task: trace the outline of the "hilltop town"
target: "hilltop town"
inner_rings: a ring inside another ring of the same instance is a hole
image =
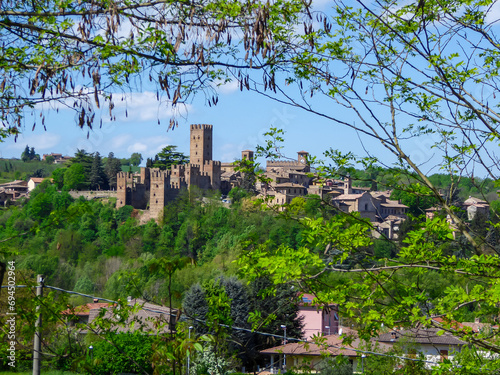
[[[172,165],[166,171],[155,168],[142,167],[136,173],[120,171],[116,174],[116,190],[78,191],[69,192],[74,197],[84,196],[88,199],[116,197],[116,208],[129,206],[142,211],[141,222],[144,223],[151,219],[157,220],[168,203],[174,201],[181,191],[196,187],[202,190],[218,191],[226,196],[234,187],[243,187],[245,174],[237,168],[234,162],[224,162],[213,160],[213,126],[205,124],[190,125],[190,150],[189,163]],[[307,151],[298,151],[296,160],[266,160],[265,179],[254,181],[253,191],[278,210],[283,210],[294,198],[315,195],[345,213],[357,212],[361,218],[368,219],[372,224],[374,237],[383,236],[389,239],[395,239],[400,226],[407,217],[408,207],[399,200],[391,199],[391,190],[373,191],[367,187],[355,187],[349,174],[339,180],[333,179],[319,180],[311,170]],[[0,205],[29,197],[29,193],[45,179],[33,176],[28,181],[18,180],[0,185]],[[478,214],[489,216],[489,203],[478,198],[470,197],[463,204],[463,209],[467,211],[468,219],[471,220]],[[43,155],[43,160],[52,159],[54,164],[62,164],[72,158],[56,153]],[[240,159],[253,161],[254,154],[253,150],[242,150]],[[440,208],[432,207],[426,210],[427,219],[431,219]]]

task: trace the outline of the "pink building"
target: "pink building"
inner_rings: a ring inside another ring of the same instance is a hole
[[[302,301],[299,308],[299,316],[304,317],[304,335],[306,340],[308,340],[315,335],[330,335],[337,334],[339,328],[338,305],[334,304],[329,304],[327,305],[314,303],[315,296],[308,294],[302,294]]]

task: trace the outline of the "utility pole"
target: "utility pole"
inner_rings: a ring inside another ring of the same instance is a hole
[[[283,330],[284,328],[284,336],[283,345],[286,345],[287,341],[286,343],[286,325],[282,325],[280,326]],[[284,372],[288,371],[286,369],[286,353],[284,353],[284,357],[283,364]]]
[[[40,310],[40,305],[38,304],[36,308],[37,314],[37,319],[35,325],[34,347],[33,360],[33,375],[40,375],[40,369],[41,347],[41,330],[42,320]],[[38,284],[36,288],[36,292],[37,300],[40,300],[43,295],[43,275],[37,275],[37,280]]]

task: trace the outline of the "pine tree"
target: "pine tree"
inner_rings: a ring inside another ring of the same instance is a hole
[[[108,185],[107,181],[107,177],[104,171],[101,158],[99,152],[96,152],[94,155],[93,162],[91,168],[89,179],[90,184],[90,188],[93,190],[100,189],[98,190],[106,189]]]
[[[30,149],[28,145],[27,144],[24,150],[21,155],[21,160],[24,162],[28,162],[30,159]]]
[[[116,189],[117,181],[117,175],[121,170],[121,164],[120,160],[114,157],[114,152],[109,152],[108,156],[104,170],[108,180],[108,184],[110,189]]]

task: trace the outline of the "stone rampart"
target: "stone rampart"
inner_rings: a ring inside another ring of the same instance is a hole
[[[72,197],[76,199],[82,196],[87,200],[103,198],[116,198],[117,194],[118,193],[114,190],[105,190],[101,191],[97,190],[99,191],[70,191],[69,193]]]

